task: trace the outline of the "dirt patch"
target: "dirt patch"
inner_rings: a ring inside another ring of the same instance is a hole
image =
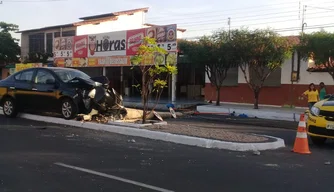
[[[239,133],[222,129],[205,128],[197,127],[189,125],[183,125],[170,123],[167,125],[162,125],[160,126],[154,125],[142,128],[150,130],[165,132],[183,135],[199,137],[204,138],[213,139],[232,142],[251,143],[268,142],[269,138],[265,137],[247,134]]]

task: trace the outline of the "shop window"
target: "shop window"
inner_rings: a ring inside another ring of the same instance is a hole
[[[45,50],[44,44],[45,40],[44,33],[39,33],[35,34],[29,35],[29,52],[44,52]]]
[[[86,68],[83,67],[79,68],[75,68],[85,73],[91,77],[95,77],[102,76],[103,74],[103,68],[101,67],[88,67]]]
[[[72,31],[63,31],[62,34],[63,37],[68,37],[75,36],[76,35],[76,31],[74,30],[70,30]]]
[[[63,31],[62,33],[62,37],[68,37],[75,36],[76,35],[76,31],[74,30],[70,30],[72,31]],[[55,38],[60,37],[61,37],[60,32],[55,32],[54,35]]]
[[[46,44],[47,48],[47,53],[53,53],[53,34],[51,33],[47,33],[46,36],[47,41],[46,43],[47,45]]]

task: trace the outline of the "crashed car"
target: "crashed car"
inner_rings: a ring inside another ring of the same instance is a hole
[[[79,114],[88,114],[95,110],[95,114],[126,116],[127,111],[122,105],[122,97],[118,95],[113,88],[109,89],[109,80],[106,76],[92,78],[86,74],[76,69],[53,67],[42,68],[31,68],[20,71],[0,81],[0,103],[3,108],[4,115],[8,117],[16,117],[18,113],[27,109],[31,111],[56,112],[60,113],[66,119],[73,119]]]
[[[322,100],[314,104],[314,105],[311,109],[306,111],[306,117],[307,131],[313,143],[317,145],[321,145],[324,144],[327,139],[334,139],[334,95],[326,95],[324,100]]]

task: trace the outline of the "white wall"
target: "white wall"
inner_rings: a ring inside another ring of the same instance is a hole
[[[100,24],[96,25],[91,24],[79,26],[77,26],[77,35],[94,34],[99,33],[103,33],[117,31],[136,29],[142,28],[145,20],[145,13],[143,12],[138,12],[131,15],[124,15],[118,16],[118,20],[114,21],[101,22]]]
[[[334,81],[330,75],[326,72],[308,72],[307,70],[308,66],[308,62],[301,60],[300,74],[300,78],[299,82],[295,82],[294,84],[298,84],[307,85],[311,83],[320,84],[318,83],[323,82],[327,85],[334,85]],[[287,59],[289,60],[286,60],[282,67],[281,82],[283,84],[291,84],[291,69],[292,63],[291,59]],[[296,53],[294,64],[295,62],[295,66],[297,66],[297,55]]]
[[[25,58],[24,57],[28,56],[29,50],[29,37],[28,33],[22,33],[21,36],[21,58]]]

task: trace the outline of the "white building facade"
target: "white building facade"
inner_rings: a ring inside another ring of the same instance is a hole
[[[259,103],[265,105],[269,105],[282,106],[286,105],[303,106],[303,107],[307,106],[307,101],[301,97],[304,91],[308,89],[310,83],[314,83],[318,89],[320,82],[324,82],[327,88],[327,93],[334,93],[334,81],[327,71],[319,70],[314,70],[314,66],[312,62],[302,60],[298,61],[298,56],[296,52],[293,57],[285,61],[280,69],[271,74],[265,82],[259,97]],[[254,103],[254,94],[246,82],[243,72],[239,68],[229,70],[225,84],[222,88],[220,94],[221,98],[221,102],[242,103],[247,103],[251,104]],[[204,91],[206,100],[211,101],[215,101],[216,97],[216,92],[215,87],[211,85],[209,78],[206,75],[205,82],[205,86]],[[297,80],[292,82],[292,74],[299,76]],[[245,71],[248,78],[249,76],[249,71]]]

